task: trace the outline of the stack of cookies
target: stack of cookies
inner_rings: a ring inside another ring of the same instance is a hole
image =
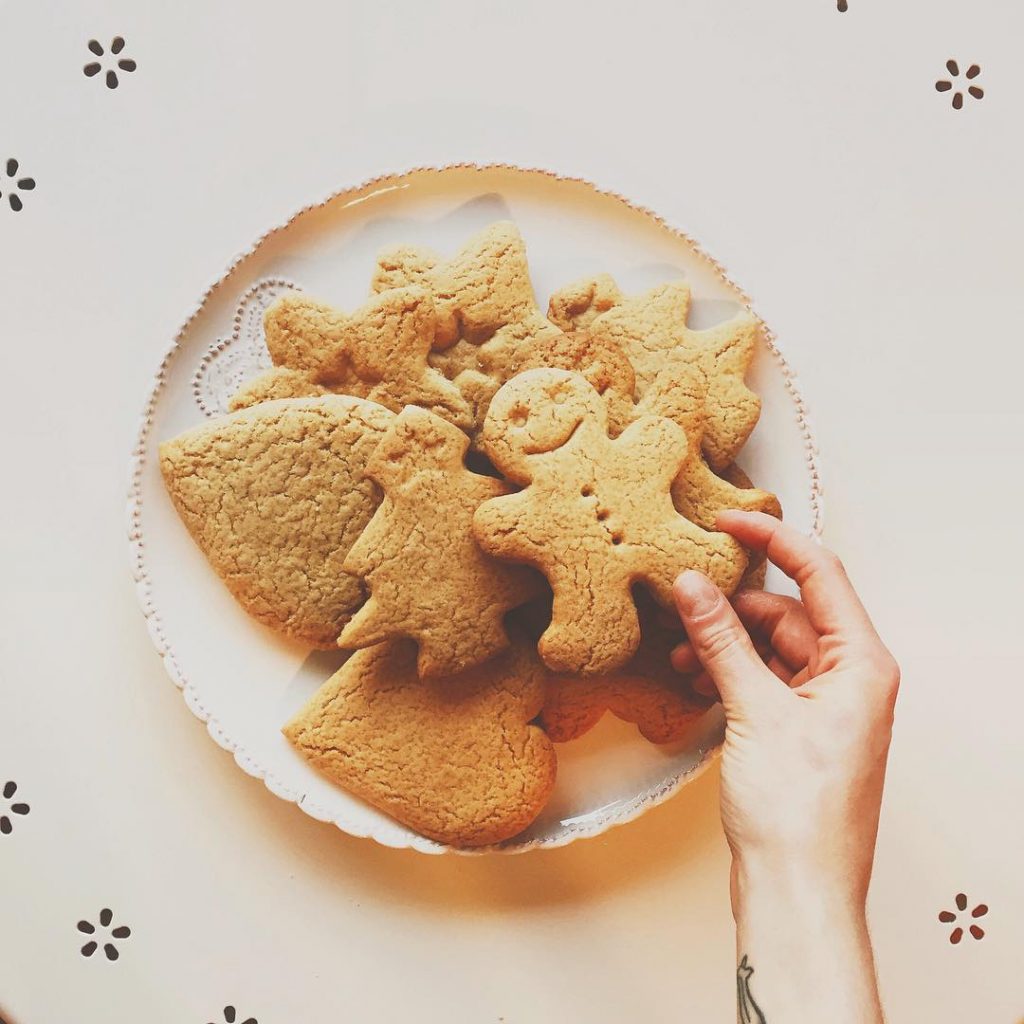
[[[668,652],[683,636],[666,623],[672,580],[686,567],[703,571],[726,592],[763,583],[764,565],[713,526],[718,510],[735,507],[781,514],[776,497],[755,487],[733,463],[760,415],[760,400],[744,383],[757,341],[758,321],[745,312],[707,331],[689,329],[690,288],[678,281],[627,297],[607,274],[578,282],[552,295],[546,316],[535,302],[522,238],[512,222],[491,225],[451,258],[404,245],[379,255],[367,304],[348,314],[295,292],[277,300],[264,317],[272,368],[236,393],[229,414],[162,444],[161,465],[170,496],[191,534],[239,602],[261,622],[303,644],[354,652],[283,731],[298,752],[331,779],[431,839],[463,847],[501,842],[531,825],[549,797],[557,774],[553,743],[574,740],[610,710],[655,743],[678,741],[708,706],[669,665]]]

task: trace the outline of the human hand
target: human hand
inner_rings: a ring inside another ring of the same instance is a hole
[[[736,913],[753,878],[765,878],[778,887],[796,879],[827,891],[836,904],[863,910],[871,872],[894,705],[899,681],[899,667],[879,638],[838,559],[831,552],[766,514],[731,511],[720,513],[716,525],[750,549],[761,551],[800,587],[801,600],[752,590],[735,596],[732,604],[701,574],[690,571],[679,576],[673,592],[689,641],[673,651],[673,663],[680,672],[706,669],[705,687],[718,688],[728,723],[721,765],[721,815],[733,858],[733,906]]]

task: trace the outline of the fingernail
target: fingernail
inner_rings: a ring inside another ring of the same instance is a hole
[[[717,697],[717,690],[708,673],[701,673],[692,682],[692,687],[695,692],[702,696],[712,698]]]
[[[701,573],[694,570],[686,570],[675,580],[674,593],[681,611],[689,616],[699,616],[710,612],[715,606],[719,597],[719,590]]]

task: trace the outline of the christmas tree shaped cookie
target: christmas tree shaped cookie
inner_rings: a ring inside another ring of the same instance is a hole
[[[423,677],[454,673],[487,660],[509,644],[503,622],[504,614],[536,594],[541,581],[528,569],[496,561],[481,550],[472,533],[473,514],[483,501],[508,493],[511,488],[496,479],[471,472],[462,463],[470,440],[456,427],[422,409],[407,407],[397,418],[368,462],[366,473],[384,489],[384,500],[343,564],[346,571],[366,579],[371,596],[344,629],[338,643],[343,647],[366,647],[396,636],[412,638],[418,645],[418,670]]]

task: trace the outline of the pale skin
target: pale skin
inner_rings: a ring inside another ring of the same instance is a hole
[[[690,641],[673,651],[673,664],[681,672],[704,671],[695,688],[720,696],[728,722],[721,764],[721,816],[732,855],[732,905],[737,927],[737,988],[740,1024],[884,1024],[865,912],[899,675],[898,665],[880,639],[837,556],[799,532],[762,513],[730,511],[719,514],[716,526],[749,549],[761,551],[800,587],[800,600],[754,590],[735,595],[732,603],[701,573],[687,571],[676,580],[673,596]]]

